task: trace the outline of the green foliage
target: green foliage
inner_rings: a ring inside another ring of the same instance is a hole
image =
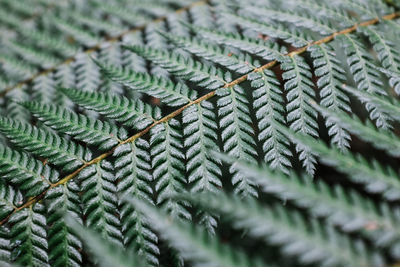
[[[286,1],[258,0],[215,0],[196,2],[189,0],[125,0],[95,1],[0,0],[0,45],[0,230],[0,265],[43,266],[386,266],[400,261],[400,185],[398,160],[400,155],[399,127],[400,117],[400,37],[399,6],[395,1],[373,0],[290,0]]]

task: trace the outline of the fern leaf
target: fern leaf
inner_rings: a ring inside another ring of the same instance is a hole
[[[218,188],[222,186],[220,179],[221,173],[218,161],[208,155],[206,149],[216,145],[217,140],[216,129],[217,131],[216,117],[214,112],[212,103],[204,101],[200,104],[191,106],[183,112],[183,118],[185,142],[184,146],[187,148],[187,152],[186,157],[188,161],[187,168],[188,174],[189,172],[188,180],[193,186],[192,190],[195,192],[202,191],[218,192]]]
[[[113,167],[111,163],[107,161],[103,161],[85,168],[80,174],[78,178],[81,184],[81,187],[83,191],[82,200],[84,214],[86,218],[86,223],[88,227],[92,227],[117,246],[122,246],[122,234],[120,228],[119,212],[117,208],[118,202],[116,193],[117,191],[115,184],[115,177],[113,174]]]
[[[362,27],[360,30],[368,37],[373,46],[373,48],[376,52],[379,60],[384,68],[389,70],[396,71],[400,71],[400,57],[399,52],[396,51],[394,44],[390,42],[388,38],[378,31],[377,27]]]
[[[84,14],[76,12],[72,13],[72,11],[70,15],[72,19],[76,22],[84,25],[90,27],[91,30],[97,30],[106,32],[108,36],[117,36],[121,34],[123,32],[127,30],[124,26],[116,25],[98,18],[88,17],[87,14]]]
[[[90,229],[84,228],[81,224],[77,222],[72,219],[68,218],[68,225],[84,240],[85,244],[89,247],[90,251],[95,259],[96,263],[103,267],[113,266],[118,267],[141,266],[146,266],[139,258],[139,257],[130,251],[121,250],[115,247],[113,243],[110,242],[106,239],[94,231]]]
[[[359,90],[363,90],[370,93],[374,93],[384,95],[388,94],[382,89],[382,83],[380,80],[379,74],[377,71],[375,66],[373,65],[371,56],[367,53],[363,45],[355,36],[349,35],[341,35],[340,37],[341,43],[345,50],[347,57],[347,61],[350,67],[350,72],[351,72]],[[386,129],[391,127],[386,114],[383,114],[374,106],[370,104],[366,106],[372,120],[376,120],[377,126]]]
[[[3,226],[3,227],[0,228],[0,264],[5,267],[12,267],[11,262],[10,236],[9,230]]]
[[[74,67],[74,71],[76,74],[76,80],[74,88],[80,89],[86,91],[96,91],[101,83],[101,74],[99,69],[97,65],[89,58],[88,54],[84,53],[80,53],[75,56]]]
[[[103,2],[95,1],[96,5],[99,9],[103,11],[107,14],[113,15],[116,18],[118,18],[126,22],[131,26],[137,26],[141,25],[147,21],[146,17],[139,12],[136,12],[135,16],[132,16],[132,12],[128,10],[122,6],[114,3],[107,3]]]
[[[296,12],[287,11],[279,10],[274,10],[270,8],[264,7],[257,5],[253,5],[244,7],[243,11],[251,13],[254,16],[265,16],[269,20],[292,23],[297,27],[303,27],[319,33],[324,36],[329,35],[335,32],[335,30],[329,24],[322,20],[314,18],[303,13],[302,16]]]
[[[353,134],[358,136],[359,138],[372,144],[375,148],[381,149],[385,151],[389,154],[395,157],[400,156],[400,139],[390,132],[377,129],[370,123],[367,122],[366,124],[362,123],[358,118],[348,116],[346,113],[335,111],[329,110],[322,107],[316,106],[316,107],[321,113],[324,116],[335,122]]]
[[[191,39],[187,37],[174,36],[174,35],[166,33],[161,33],[162,35],[178,47],[182,48],[188,52],[199,57],[210,61],[223,66],[230,70],[241,74],[245,74],[257,68],[251,63],[251,58],[247,57],[243,58],[232,55],[229,54],[229,51],[224,50],[219,47],[202,41],[194,38]]]
[[[71,65],[61,65],[56,69],[54,74],[54,78],[57,88],[61,87],[62,88],[73,88],[75,85],[75,74]],[[67,108],[72,109],[73,105],[74,105],[72,101],[64,94],[60,90],[56,90],[55,92],[54,103],[60,106]]]
[[[289,43],[295,47],[302,47],[306,46],[309,42],[304,38],[293,33],[287,30],[282,27],[276,27],[269,24],[258,21],[250,18],[227,13],[229,14],[224,14],[225,18],[229,20],[235,21],[236,24],[244,28],[254,30],[271,37],[281,39],[288,43]]]
[[[105,43],[104,48],[99,51],[97,60],[103,62],[107,62],[111,64],[120,65],[122,64],[123,51],[119,45],[113,45],[109,43]],[[97,64],[100,69],[101,76],[102,76],[100,88],[98,90],[102,92],[112,93],[118,95],[122,95],[125,93],[122,85],[117,83],[113,82],[109,79],[102,73],[99,65]]]
[[[121,68],[107,64],[98,63],[104,74],[114,81],[137,91],[145,93],[159,99],[168,106],[180,106],[187,103],[196,98],[196,93],[192,90],[182,83],[175,84],[171,81],[167,79],[151,76],[145,73],[137,73],[128,68]]]
[[[396,71],[392,71],[388,69],[380,68],[379,69],[380,71],[386,75],[389,79],[389,83],[393,88],[396,93],[396,94],[400,95],[400,69]],[[392,64],[391,66],[393,66]]]
[[[93,92],[89,92],[73,89],[68,89],[60,88],[61,91],[79,105],[88,109],[93,110],[110,119],[116,120],[124,125],[140,130],[145,128],[157,119],[161,118],[160,110],[157,108],[153,108],[139,100],[134,101],[121,96],[121,97],[109,94]]]
[[[70,23],[70,22],[64,20],[56,17],[52,17],[51,20],[57,28],[58,28],[65,33],[70,35],[76,40],[80,43],[89,47],[93,46],[100,42],[100,39],[92,34],[75,25]]]
[[[376,71],[376,67],[370,62],[373,61],[370,55],[366,51],[364,46],[356,36],[352,35],[342,35],[339,37],[343,47],[345,48],[345,52],[348,58],[348,63],[350,67],[350,70],[353,75],[359,89],[366,91],[370,93],[375,93],[379,94],[386,95],[386,92],[381,88],[382,84]]]
[[[357,90],[356,88],[351,87],[347,85],[343,85],[342,87],[346,92],[355,96],[362,102],[380,111],[378,112],[394,120],[399,121],[400,119],[400,102],[393,98],[387,98],[374,94]]]
[[[12,215],[9,221],[12,225],[10,232],[12,239],[11,245],[17,256],[16,262],[24,266],[49,266],[48,247],[46,225],[45,209],[43,205],[38,203],[32,207],[25,209]]]
[[[73,181],[51,189],[46,193],[47,211],[47,222],[50,226],[48,235],[49,255],[50,262],[52,266],[78,266],[82,264],[82,244],[80,240],[67,224],[63,216],[66,216],[79,219],[82,224],[81,217],[82,212],[80,207],[81,203],[79,197],[79,186],[74,182]]]
[[[226,220],[232,221],[235,228],[243,229],[251,236],[263,239],[271,245],[275,245],[280,247],[282,256],[291,256],[296,258],[300,262],[304,264],[310,264],[314,263],[324,265],[330,264],[333,265],[362,265],[368,263],[367,251],[354,251],[346,242],[346,238],[338,233],[331,225],[325,223],[324,227],[315,220],[309,219],[307,223],[298,212],[292,211],[288,212],[280,206],[263,207],[252,199],[243,200],[236,197],[201,195],[194,196],[187,196],[183,198],[189,201],[195,205],[200,205],[203,209],[217,212],[223,215]]]
[[[352,26],[357,22],[355,18],[350,16],[344,11],[337,7],[335,7],[329,3],[323,3],[323,1],[318,2],[311,0],[290,0],[280,7],[287,7],[288,2],[290,5],[292,10],[296,10],[300,9],[306,12],[310,16],[329,19],[333,24],[339,24],[341,27],[348,28]],[[318,10],[318,15],[315,14],[315,10]]]
[[[315,69],[315,73],[318,78],[317,85],[320,89],[321,105],[333,111],[351,111],[349,103],[350,102],[348,97],[341,88],[341,86],[346,79],[345,72],[341,67],[340,62],[336,57],[336,55],[333,49],[330,45],[323,44],[319,46],[312,46],[307,50],[311,51],[311,56],[313,59],[313,65]],[[337,123],[331,120],[326,120],[325,123],[329,130],[329,134],[332,138],[331,142],[337,146],[340,150],[345,151],[350,146],[349,142],[351,139],[350,135]]]
[[[1,180],[0,183],[0,220],[2,220],[6,218],[16,207],[22,204],[23,199],[23,195],[20,191],[4,181],[5,180]]]
[[[38,65],[44,68],[48,68],[52,67],[58,63],[59,63],[59,59],[58,59],[54,57],[50,54],[33,48],[32,47],[21,44],[14,41],[11,41],[7,43],[10,48],[17,53],[22,57],[33,64]]]
[[[37,128],[26,123],[20,122],[10,119],[4,118],[0,118],[0,131],[8,137],[10,141],[19,147],[39,157],[45,158],[51,163],[61,168],[65,171],[71,171],[84,164],[88,159],[89,161],[91,155],[89,151],[81,146],[58,136],[46,130]]]
[[[356,157],[349,153],[342,153],[335,148],[329,148],[321,142],[319,142],[308,136],[297,134],[283,127],[279,129],[294,142],[300,145],[309,151],[317,155],[322,162],[337,169],[342,172],[348,174],[347,178],[354,182],[365,186],[365,190],[371,193],[380,194],[386,199],[390,201],[395,201],[400,199],[400,182],[394,170],[390,168],[383,168],[376,160],[370,163],[360,156]]]
[[[55,94],[55,82],[51,73],[50,74],[37,77],[33,82],[32,91],[32,99],[36,101],[47,102],[53,102],[53,101]]]
[[[155,188],[158,194],[156,205],[160,205],[175,217],[191,220],[191,214],[189,213],[187,203],[176,202],[170,199],[171,195],[175,194],[181,191],[185,191],[185,187],[187,181],[184,175],[185,167],[183,163],[185,156],[182,150],[183,146],[182,139],[182,131],[181,124],[177,119],[173,119],[166,123],[160,124],[152,128],[150,132],[150,141],[153,173],[153,175],[156,182]]]
[[[209,192],[218,193],[222,185],[221,178],[222,174],[220,162],[207,153],[207,148],[217,145],[217,129],[216,116],[214,112],[212,103],[204,101],[200,104],[194,105],[184,110],[182,117],[184,127],[183,131],[184,137],[184,146],[186,149],[186,160],[187,158],[186,168],[188,175],[188,181],[191,186],[191,192]],[[208,232],[215,234],[216,220],[213,216],[207,213],[200,213],[198,216],[201,224],[204,225]]]
[[[140,201],[134,199],[130,201],[134,206],[137,209],[144,214],[153,222],[152,227],[160,233],[164,239],[168,240],[180,253],[182,257],[193,262],[195,266],[224,266],[228,267],[236,266],[240,267],[249,266],[260,266],[255,260],[251,260],[244,255],[226,246],[222,246],[216,239],[207,235],[202,229],[190,227],[190,225],[179,221],[175,221],[167,215]]]
[[[314,137],[318,137],[317,113],[310,104],[310,101],[314,101],[315,95],[313,88],[313,84],[311,80],[312,76],[310,68],[303,58],[296,56],[292,57],[290,62],[288,61],[281,64],[281,69],[285,72],[281,75],[285,81],[284,87],[287,92],[287,98],[288,102],[287,109],[288,113],[287,118],[290,128],[297,132],[300,132]],[[303,166],[309,174],[313,175],[316,161],[313,155],[308,151],[300,146],[296,146],[296,150],[300,153],[299,158],[303,161]]]
[[[72,56],[77,52],[78,48],[74,45],[70,44],[64,40],[59,38],[55,38],[54,36],[49,34],[48,32],[42,31],[34,31],[22,28],[20,30],[23,35],[28,38],[34,42],[38,45],[48,50],[50,50],[56,52],[64,57],[68,57]]]
[[[35,71],[33,66],[26,62],[21,61],[9,56],[4,54],[0,54],[0,61],[2,64],[2,68],[6,74],[11,77],[17,77],[23,78],[21,79],[27,78],[33,75]]]
[[[25,102],[21,104],[28,109],[36,117],[46,125],[61,133],[68,134],[78,140],[85,142],[85,143],[97,146],[100,151],[105,151],[110,149],[120,142],[120,140],[126,138],[126,133],[123,128],[117,129],[115,125],[90,118],[65,109],[61,107],[49,104],[45,104],[38,102]]]
[[[188,24],[183,24],[190,28],[198,35],[210,41],[223,45],[230,46],[260,57],[266,60],[277,60],[281,62],[285,61],[284,52],[283,48],[280,49],[278,44],[274,42],[267,42],[260,39],[258,40],[239,35],[239,34],[228,33],[217,31],[213,29],[203,28],[194,25]]]
[[[212,90],[216,89],[225,85],[225,81],[223,80],[223,76],[221,71],[212,66],[207,66],[197,61],[195,61],[190,58],[186,59],[180,55],[146,47],[138,46],[126,47],[130,50],[165,69],[169,72],[183,79],[188,80],[194,82],[198,85],[207,89]]]
[[[344,232],[358,232],[372,241],[378,246],[393,246],[394,253],[398,242],[400,242],[400,229],[397,224],[400,219],[400,210],[394,209],[393,216],[389,215],[390,211],[390,206],[382,202],[377,208],[372,201],[351,190],[345,190],[341,185],[335,185],[331,187],[321,180],[314,182],[311,181],[310,177],[298,176],[291,172],[290,177],[278,172],[273,172],[265,167],[259,168],[246,163],[234,160],[228,157],[216,154],[217,157],[230,164],[235,164],[235,167],[246,176],[254,180],[256,184],[260,186],[261,190],[266,193],[271,194],[284,201],[289,201],[299,208],[308,210],[311,215],[316,217],[323,218],[334,225],[339,225]],[[370,226],[372,221],[377,227],[368,231],[363,231]]]
[[[232,88],[224,88],[217,91],[219,98],[217,102],[218,109],[218,113],[220,120],[220,126],[223,145],[223,150],[230,155],[247,161],[255,163],[257,154],[254,148],[255,147],[254,134],[252,127],[250,126],[252,123],[248,109],[248,101],[246,98],[244,90],[239,86],[235,86]],[[257,196],[257,193],[253,183],[242,176],[233,168],[229,168],[232,175],[232,183],[234,186],[234,192],[244,196]]]
[[[359,1],[343,0],[339,1],[335,0],[336,1],[330,1],[329,3],[333,4],[331,5],[336,5],[342,8],[347,11],[352,11],[356,13],[360,18],[361,19],[366,20],[378,17],[379,15],[374,9],[370,7],[368,2],[364,1]]]
[[[50,181],[57,181],[59,176],[57,172],[41,162],[32,158],[30,155],[13,150],[7,147],[0,147],[0,173],[5,180],[19,188],[25,192],[25,196],[32,197],[39,194],[49,187]]]
[[[263,72],[260,72],[249,74],[248,78],[251,82],[251,86],[255,89],[253,92],[253,105],[258,123],[258,130],[259,128],[258,138],[262,145],[264,153],[264,161],[268,163],[274,169],[278,169],[286,173],[291,166],[290,158],[292,154],[288,148],[289,142],[278,130],[275,126],[277,122],[282,123],[286,123],[283,115],[286,111],[283,107],[284,101],[281,89],[279,88],[280,84],[272,71],[268,70],[264,70]]]
[[[116,173],[116,178],[118,181],[117,189],[120,194],[129,197],[135,197],[154,205],[153,196],[153,191],[152,187],[153,177],[151,173],[151,160],[149,150],[149,143],[143,139],[139,139],[134,142],[125,144],[118,147],[114,152],[115,161],[114,166]],[[144,256],[148,264],[156,266],[159,264],[158,259],[160,252],[158,245],[158,237],[150,227],[150,222],[140,213],[135,210],[129,205],[121,202],[121,222],[124,238],[123,242],[126,248],[136,248],[138,254]]]

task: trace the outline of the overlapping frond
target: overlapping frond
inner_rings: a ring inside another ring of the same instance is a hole
[[[91,155],[90,151],[82,146],[44,129],[40,129],[27,123],[16,121],[12,119],[2,117],[0,120],[0,131],[7,136],[12,143],[41,158],[46,159],[51,163],[65,171],[71,171],[78,167],[83,165],[85,161],[89,160]]]
[[[194,228],[189,224],[174,220],[170,220],[165,213],[163,213],[144,203],[137,200],[132,200],[132,204],[153,222],[153,227],[160,233],[162,237],[170,242],[176,249],[180,251],[182,256],[187,259],[192,261],[197,266],[239,266],[255,266],[259,265],[256,260],[252,260],[241,253],[221,244],[215,237],[209,237],[205,231],[199,228]]]
[[[65,95],[66,95],[79,105],[88,109],[93,110],[110,119],[115,120],[129,127],[133,127],[136,129],[142,129],[148,126],[156,119],[160,118],[160,110],[157,108],[153,108],[139,100],[131,100],[125,97],[121,97],[111,94],[92,92],[87,92],[74,89],[61,89]]]
[[[212,90],[216,89],[225,85],[224,76],[222,71],[213,66],[208,66],[202,63],[189,58],[188,59],[178,54],[165,52],[165,51],[155,49],[148,47],[135,46],[126,48],[130,50],[160,66],[172,74],[183,79],[191,81],[196,83],[200,86]]]
[[[288,201],[301,209],[306,209],[310,215],[325,219],[334,225],[340,226],[343,231],[352,233],[357,232],[369,239],[373,241],[379,246],[389,247],[395,258],[400,256],[397,251],[400,240],[400,229],[397,225],[400,218],[399,209],[391,210],[387,203],[382,203],[377,206],[371,201],[355,191],[346,189],[342,186],[337,184],[332,187],[320,180],[313,183],[309,176],[299,176],[292,172],[288,177],[282,173],[272,171],[265,166],[261,168],[244,163],[222,155],[215,155],[232,165],[233,163],[238,170],[248,177],[254,180],[264,193],[270,194],[286,202]],[[369,227],[373,221],[375,227],[365,232],[364,229]]]
[[[375,160],[370,163],[360,155],[354,155],[350,153],[342,153],[334,147],[330,148],[322,142],[319,142],[308,136],[297,134],[280,126],[280,130],[288,136],[295,143],[302,146],[308,152],[317,155],[321,161],[328,165],[333,166],[340,171],[347,174],[349,179],[356,183],[364,185],[366,190],[371,193],[382,194],[383,197],[391,201],[397,201],[400,197],[400,180],[395,172],[392,168],[384,166]]]
[[[370,258],[365,250],[364,244],[359,241],[357,250],[350,247],[346,240],[347,238],[334,229],[330,224],[321,225],[317,220],[312,220],[308,223],[295,211],[289,211],[281,206],[275,206],[263,207],[252,199],[246,200],[245,201],[237,197],[218,196],[207,196],[197,195],[194,197],[185,197],[191,202],[200,206],[206,210],[216,211],[224,216],[226,220],[230,220],[235,228],[243,229],[249,235],[264,240],[270,244],[280,247],[283,255],[297,258],[299,262],[306,264],[316,263],[320,264],[341,265],[339,264],[350,265],[354,264],[361,266],[368,263]]]

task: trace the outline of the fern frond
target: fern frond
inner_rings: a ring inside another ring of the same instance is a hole
[[[312,46],[307,50],[311,51],[311,56],[313,59],[313,65],[315,69],[315,74],[318,78],[317,85],[320,89],[321,105],[328,108],[333,111],[351,111],[349,103],[350,102],[348,97],[341,88],[341,86],[346,79],[345,72],[341,67],[340,62],[337,58],[333,48],[328,44],[324,44],[319,46]],[[349,142],[351,138],[349,134],[337,123],[331,120],[326,120],[325,124],[329,129],[329,134],[332,138],[331,142],[339,147],[338,148],[344,151],[350,146]]]
[[[350,27],[356,23],[356,18],[349,16],[346,12],[342,10],[337,7],[335,7],[329,3],[323,3],[323,1],[303,0],[290,0],[284,4],[290,4],[292,10],[296,10],[300,9],[306,12],[309,16],[313,16],[323,18],[327,18],[334,24],[338,24],[342,27],[346,27],[346,28]],[[315,10],[318,10],[318,15],[315,14]],[[281,8],[285,7],[288,5],[282,5]]]
[[[367,264],[368,260],[367,251],[363,251],[363,244],[359,242],[359,248],[357,252],[346,243],[346,238],[336,231],[331,225],[325,224],[323,227],[317,220],[309,219],[307,223],[298,212],[292,211],[289,212],[280,206],[263,207],[254,200],[250,199],[243,200],[236,196],[232,197],[228,197],[223,195],[216,196],[204,195],[185,196],[183,199],[187,200],[196,205],[200,205],[203,209],[217,212],[223,215],[226,220],[232,221],[234,227],[245,230],[247,234],[254,237],[263,239],[271,245],[280,246],[282,255],[295,257],[298,261],[304,264],[310,264],[314,263],[324,265],[360,265]]]
[[[223,142],[223,150],[230,155],[251,162],[255,164],[257,153],[255,149],[254,133],[251,126],[252,122],[249,112],[248,104],[249,104],[244,91],[240,86],[235,86],[232,88],[224,88],[217,91],[219,98],[217,102],[219,121],[220,125],[222,142]],[[257,193],[253,183],[242,176],[233,168],[229,168],[232,175],[232,182],[235,192],[243,196],[257,196]]]
[[[11,245],[16,256],[16,262],[24,266],[49,266],[48,246],[46,226],[45,207],[39,203],[34,206],[27,209],[24,209],[19,212],[12,215],[9,222],[13,224],[10,234],[12,236]]]
[[[138,256],[131,251],[126,251],[115,248],[114,244],[110,242],[99,234],[92,230],[84,227],[81,224],[70,218],[68,218],[68,225],[83,239],[85,244],[89,247],[91,254],[96,257],[95,260],[96,263],[103,267],[113,266],[118,267],[141,266],[147,266],[140,260]]]
[[[251,83],[252,88],[254,88],[253,95],[253,105],[258,123],[258,138],[262,145],[264,153],[264,161],[268,163],[274,169],[276,168],[286,173],[291,166],[292,166],[290,160],[292,154],[288,147],[289,143],[287,139],[282,135],[275,126],[278,123],[285,123],[285,119],[283,115],[285,113],[283,93],[279,87],[280,83],[273,72],[269,70],[265,70],[262,72],[256,72],[248,75],[248,79]]]
[[[391,132],[386,131],[374,128],[376,127],[367,120],[366,124],[362,123],[357,117],[351,117],[344,112],[334,111],[322,107],[316,106],[315,107],[323,116],[328,118],[347,130],[361,139],[368,142],[376,148],[381,149],[385,151],[389,154],[395,157],[400,157],[400,139]]]
[[[20,190],[17,189],[12,186],[4,181],[5,180],[1,180],[0,183],[0,220],[2,220],[6,218],[14,209],[16,207],[22,204],[23,200],[23,195]]]
[[[19,188],[24,191],[26,197],[33,197],[39,194],[49,187],[50,183],[58,180],[58,172],[46,165],[45,165],[40,161],[34,159],[28,154],[16,151],[6,147],[0,146],[0,173],[7,182]]]
[[[369,3],[366,1],[357,1],[345,0],[339,1],[335,0],[330,2],[331,4],[336,5],[343,9],[347,11],[352,11],[356,13],[360,18],[361,19],[370,19],[374,18],[379,17],[379,15],[374,8],[371,7],[371,3]],[[374,3],[373,7],[377,7],[376,3]]]
[[[159,99],[168,106],[180,106],[189,102],[196,98],[196,92],[190,89],[182,83],[174,83],[170,80],[159,77],[155,77],[145,73],[134,72],[134,71],[128,68],[122,68],[107,64],[98,63],[103,73],[113,81],[121,84],[137,91],[145,93]]]
[[[67,216],[76,220],[78,220],[82,223],[81,217],[82,211],[81,212],[80,189],[74,181],[52,188],[46,193],[47,213],[47,222],[50,226],[48,232],[49,258],[52,266],[78,266],[82,264],[82,242],[67,224],[66,219],[62,216]]]
[[[99,10],[103,11],[107,14],[111,14],[112,15],[116,18],[118,18],[128,23],[129,25],[134,26],[138,26],[144,24],[147,20],[145,16],[141,15],[141,13],[139,12],[135,13],[135,16],[132,16],[132,11],[127,10],[127,9],[122,6],[115,3],[108,3],[100,2],[96,0],[95,2],[97,8],[98,6]]]
[[[0,265],[47,266],[117,265],[160,266],[214,266],[317,265],[384,266],[400,259],[400,181],[396,164],[400,153],[398,137],[400,110],[397,95],[400,91],[399,12],[385,0],[244,0],[117,0],[63,1],[41,0],[0,0],[0,64],[0,177],[0,229]],[[228,156],[211,152],[209,148],[224,151]],[[378,151],[379,163],[370,157]],[[245,253],[238,252],[230,247],[240,247]],[[306,171],[316,177],[300,175]],[[220,245],[219,238],[230,246]],[[258,262],[258,255],[266,262]]]
[[[300,15],[299,13],[295,12],[280,10],[276,10],[258,5],[252,5],[250,6],[245,6],[242,10],[249,13],[253,14],[253,16],[265,16],[269,20],[282,22],[286,23],[290,23],[298,27],[303,27],[311,30],[320,34],[324,36],[329,35],[335,32],[335,29],[330,26],[330,24],[322,20],[314,18],[305,14],[304,13]]]
[[[400,69],[394,70],[392,71],[388,69],[380,68],[379,69],[380,71],[386,75],[389,79],[389,83],[393,88],[396,93],[396,94],[400,95]],[[389,65],[392,66],[394,65]]]
[[[221,48],[215,45],[210,44],[197,39],[177,36],[170,34],[165,33],[161,33],[162,35],[178,47],[182,48],[188,52],[199,57],[210,61],[225,67],[230,70],[241,74],[245,74],[257,68],[252,63],[251,57],[238,57],[233,54],[229,54],[229,51],[221,49]]]
[[[140,138],[134,142],[125,144],[117,147],[113,154],[115,159],[114,168],[117,170],[115,175],[118,182],[117,187],[118,193],[127,197],[135,197],[154,205],[153,196],[153,191],[152,187],[153,177],[151,171],[151,160],[149,151],[150,145],[146,140]],[[150,227],[150,223],[143,215],[124,203],[120,203],[121,208],[120,211],[122,231],[124,236],[123,242],[125,247],[136,249],[139,255],[143,255],[149,265],[159,265],[158,256],[160,252],[158,245],[158,237]]]
[[[100,151],[105,151],[110,149],[120,142],[120,140],[126,138],[126,131],[122,128],[118,129],[115,125],[90,118],[80,114],[75,113],[58,106],[36,102],[25,102],[21,104],[28,109],[31,113],[46,125],[61,133],[70,135],[76,139],[84,142],[88,144],[97,146]]]
[[[50,74],[41,76],[37,78],[33,81],[32,91],[32,99],[36,101],[47,102],[53,102],[53,101],[55,94],[55,82],[53,78],[51,72]]]
[[[195,82],[199,86],[212,90],[216,89],[225,85],[226,83],[223,78],[224,76],[222,72],[213,66],[207,66],[190,58],[186,59],[180,55],[146,47],[138,46],[131,47],[125,47],[128,49],[165,69],[169,72],[183,79]]]
[[[90,59],[88,54],[84,53],[80,53],[75,56],[74,67],[74,71],[76,74],[76,80],[74,88],[80,89],[84,91],[96,91],[101,83],[101,74],[99,69],[97,65]]]
[[[7,136],[10,141],[19,147],[39,157],[46,159],[51,163],[65,171],[72,171],[78,167],[83,165],[91,157],[91,153],[85,148],[79,145],[56,135],[46,130],[35,127],[23,122],[19,122],[14,120],[2,117],[0,120],[0,131]]]
[[[4,54],[0,54],[0,62],[5,72],[10,75],[10,77],[16,76],[20,76],[20,78],[27,78],[33,75],[34,71],[34,67],[29,64],[30,63],[24,62],[23,62],[14,58]]]
[[[365,190],[371,193],[380,194],[386,199],[390,201],[395,201],[400,199],[400,181],[396,173],[392,168],[384,167],[376,161],[369,162],[361,156],[354,156],[349,153],[342,153],[333,147],[331,149],[321,142],[319,142],[308,136],[294,133],[294,132],[283,127],[279,126],[281,131],[291,139],[295,143],[302,146],[310,153],[316,154],[323,163],[336,168],[340,171],[347,174],[349,179],[355,183],[361,184],[365,186]]]
[[[173,119],[166,123],[160,124],[152,128],[150,132],[150,139],[153,175],[156,182],[155,188],[158,194],[156,203],[164,208],[174,217],[191,220],[191,215],[188,210],[188,204],[174,201],[170,197],[178,192],[183,191],[187,183],[186,178],[184,174],[185,170],[184,160],[185,156],[182,150],[183,146],[182,139],[182,126],[179,120]]]
[[[226,19],[231,20],[241,27],[257,31],[268,36],[281,39],[295,47],[303,47],[307,45],[309,41],[298,35],[287,30],[281,26],[276,27],[270,24],[264,23],[257,20],[252,19],[248,17],[239,16],[234,14],[229,14],[224,14]]]
[[[355,191],[346,189],[339,185],[330,186],[321,180],[313,182],[310,177],[304,176],[298,176],[292,172],[289,177],[279,172],[273,172],[269,168],[252,166],[247,163],[241,162],[225,156],[213,153],[219,158],[228,163],[232,164],[247,177],[253,179],[263,192],[273,195],[285,202],[289,201],[299,208],[307,210],[310,215],[323,218],[334,225],[339,225],[344,232],[358,232],[363,236],[374,242],[378,247],[385,246],[393,248],[393,255],[396,255],[396,248],[400,241],[400,228],[397,226],[400,219],[400,210],[395,209],[391,212],[391,208],[385,203],[381,203],[377,206],[372,202]],[[364,231],[372,222],[376,223],[376,228],[366,231]]]
[[[17,53],[22,57],[29,62],[33,64],[38,65],[44,68],[48,68],[53,66],[60,62],[60,60],[48,53],[38,50],[26,45],[18,43],[15,41],[10,41],[6,43],[8,47]]]
[[[368,37],[373,46],[373,48],[377,54],[377,56],[383,67],[386,69],[394,71],[400,71],[400,57],[399,52],[396,51],[394,44],[389,41],[382,33],[380,33],[376,27],[362,27],[360,30]]]
[[[23,28],[19,29],[23,35],[30,40],[34,42],[41,47],[45,48],[44,49],[53,51],[64,57],[68,57],[72,56],[77,52],[78,48],[74,45],[70,44],[64,40],[59,38],[54,38],[54,36],[49,34],[48,32],[42,31],[34,31]]]
[[[192,31],[203,38],[221,45],[230,46],[241,50],[260,57],[266,60],[277,60],[281,62],[285,61],[284,52],[284,47],[280,48],[278,44],[274,42],[267,42],[263,40],[259,39],[254,39],[244,36],[238,34],[228,33],[217,31],[213,29],[203,28],[194,25],[188,24],[183,24],[192,29]]]
[[[107,161],[102,161],[86,168],[79,173],[78,181],[79,180],[83,191],[82,198],[83,209],[87,226],[92,227],[117,246],[122,246],[122,240],[121,225],[119,217],[119,212],[117,208],[118,203],[117,196],[117,189],[115,185],[115,177],[113,173],[113,167],[111,163]]]
[[[206,191],[217,192],[218,188],[222,186],[220,179],[221,174],[220,163],[208,155],[207,148],[215,146],[217,142],[217,137],[216,133],[217,127],[216,120],[216,116],[214,112],[212,102],[204,101],[200,104],[191,106],[190,108],[184,110],[182,117],[184,128],[183,132],[185,137],[184,145],[187,149],[186,157],[188,161],[187,168],[188,174],[188,182],[193,184],[192,191],[196,192],[205,190]]]
[[[199,227],[194,227],[186,223],[174,220],[174,219],[143,202],[134,199],[130,201],[134,206],[137,209],[144,214],[153,222],[152,227],[158,231],[164,239],[168,240],[174,248],[175,248],[179,251],[181,256],[190,261],[196,266],[223,266],[230,267],[235,266],[239,267],[250,266],[262,266],[257,261],[249,259],[245,255],[226,246],[223,246],[215,237],[211,237]]]
[[[363,45],[355,35],[342,35],[339,36],[342,46],[344,47],[347,58],[348,65],[359,90],[363,90],[369,92],[384,95],[388,94],[382,89],[382,83],[377,70],[372,62],[373,60]],[[377,126],[386,129],[391,127],[387,115],[382,113],[374,106],[370,103],[366,107],[369,112],[371,119],[376,121]]]
[[[77,25],[72,24],[69,22],[62,19],[55,17],[53,17],[49,20],[58,28],[62,31],[71,36],[77,41],[80,43],[89,47],[93,46],[99,43],[100,39],[94,35],[77,26]]]
[[[376,109],[381,113],[390,118],[397,121],[400,121],[400,102],[393,98],[386,98],[382,96],[361,91],[347,85],[343,85],[342,88],[348,93],[355,96],[362,102]]]
[[[61,88],[60,90],[72,100],[79,105],[88,109],[93,110],[110,119],[116,120],[124,125],[140,130],[143,129],[161,117],[160,110],[157,108],[153,108],[139,100],[134,101],[122,96],[117,96],[109,94],[93,92],[87,92],[79,90]]]
[[[99,18],[88,17],[87,14],[77,13],[79,12],[75,12],[71,14],[70,15],[71,19],[80,24],[87,26],[92,30],[104,31],[109,36],[117,36],[121,34],[123,32],[127,30],[125,26],[116,25],[107,21],[105,21]]]
[[[201,104],[194,105],[184,110],[182,115],[184,140],[184,146],[186,149],[186,157],[187,161],[186,166],[188,182],[191,186],[190,192],[209,192],[218,193],[222,185],[221,179],[222,173],[220,161],[209,155],[207,148],[217,145],[217,129],[216,116],[213,104],[205,100]],[[215,234],[215,229],[217,222],[213,215],[206,213],[200,213],[198,216],[201,224],[204,225],[208,232]]]
[[[296,55],[290,58],[290,60],[281,64],[281,69],[285,72],[281,75],[285,81],[284,87],[287,92],[287,98],[288,102],[287,109],[288,113],[287,118],[290,128],[297,132],[300,132],[314,137],[318,137],[317,113],[309,103],[315,98],[315,93],[313,89],[313,84],[311,80],[312,74],[308,65],[302,57]],[[299,158],[303,162],[303,166],[309,174],[313,174],[315,170],[315,165],[316,161],[313,155],[308,151],[297,145],[296,150],[300,153]]]
[[[8,228],[2,227],[0,229],[0,264],[5,267],[12,267],[11,262],[10,236]]]

